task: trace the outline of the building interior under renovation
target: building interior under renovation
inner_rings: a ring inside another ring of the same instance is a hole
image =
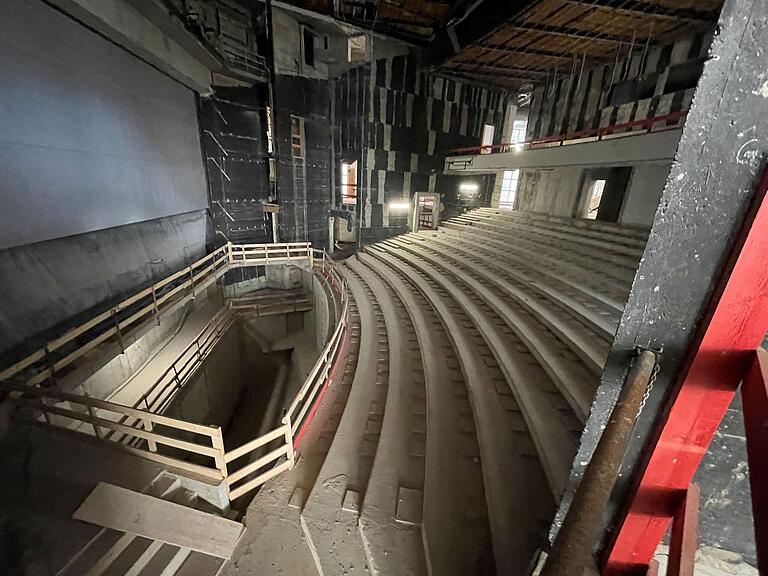
[[[3,0],[0,5],[0,353],[0,574],[12,576],[745,576],[768,575],[768,245],[768,68],[768,3],[760,0]]]

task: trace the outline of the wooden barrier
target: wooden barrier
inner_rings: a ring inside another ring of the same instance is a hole
[[[295,466],[294,437],[309,413],[329,375],[347,330],[348,314],[348,293],[346,283],[324,251],[313,250],[309,243],[260,245],[225,245],[199,261],[125,300],[113,308],[50,342],[42,349],[0,372],[0,381],[6,381],[50,356],[51,352],[73,343],[122,311],[129,311],[129,315],[81,345],[63,359],[49,365],[23,384],[5,385],[10,391],[8,399],[30,409],[35,419],[55,427],[92,435],[80,423],[90,424],[95,437],[142,457],[209,480],[225,481],[232,500],[254,490],[273,477]],[[56,372],[99,344],[148,320],[156,319],[167,307],[183,298],[193,297],[233,267],[279,264],[306,260],[329,284],[342,309],[333,334],[287,411],[279,427],[229,452],[225,451],[221,430],[159,415],[201,364],[233,322],[233,313],[243,311],[269,314],[306,310],[305,298],[292,302],[260,302],[259,298],[239,298],[220,310],[144,395],[137,406],[129,407],[93,398],[60,392],[55,389],[30,386],[55,376]],[[206,466],[158,453],[158,445],[209,458],[214,465]],[[242,459],[248,460],[233,472],[228,472],[228,466]],[[204,444],[188,439],[192,434],[208,437]],[[165,429],[178,430],[184,438],[172,437]],[[281,444],[265,454],[261,454],[279,439]],[[151,304],[142,304],[149,297]]]
[[[20,383],[35,385],[54,377],[64,368],[97,346],[110,341],[116,341],[122,349],[127,338],[153,321],[158,322],[160,316],[171,308],[195,297],[233,267],[253,266],[284,263],[290,261],[306,261],[311,265],[314,258],[310,243],[269,244],[253,244],[235,245],[228,243],[187,267],[140,291],[100,314],[47,343],[43,347],[10,366],[0,371],[0,382],[8,382],[25,370],[37,367],[37,373]]]
[[[333,265],[332,261],[324,251],[314,251],[314,266],[328,282],[342,303],[342,311],[333,334],[287,411],[279,427],[262,436],[226,453],[225,463],[229,464],[244,457],[248,462],[233,472],[229,472],[226,480],[230,499],[233,500],[256,489],[272,478],[284,471],[293,468],[295,456],[294,448],[295,436],[316,401],[319,392],[327,381],[346,332],[348,320],[348,299],[346,282]],[[283,442],[266,454],[262,454],[268,445],[282,438]],[[285,461],[275,465],[284,456]]]
[[[83,422],[91,425],[94,437],[129,451],[146,459],[215,481],[221,481],[225,475],[225,452],[219,442],[222,433],[219,427],[204,426],[93,398],[34,387],[26,387],[9,393],[7,400],[29,409],[33,418],[38,421],[42,418],[47,425],[71,431],[88,434],[88,428],[74,428]],[[205,466],[158,453],[157,444],[174,448],[188,454],[194,454],[211,458],[214,466]],[[118,432],[124,437],[146,440],[146,448],[131,446],[118,440],[112,440],[104,431]],[[207,443],[190,440],[192,434],[207,437]],[[130,423],[121,423],[118,418],[113,420],[109,417],[131,417]],[[185,439],[172,436],[170,431],[180,431]]]

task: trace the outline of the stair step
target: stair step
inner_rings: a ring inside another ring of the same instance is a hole
[[[224,561],[223,559],[193,551],[174,576],[214,576],[218,571]]]
[[[159,548],[149,560],[146,565],[141,570],[138,574],[138,576],[160,576],[169,564],[176,554],[181,550],[178,546],[162,543]]]
[[[127,545],[114,559],[98,576],[124,576],[136,563],[139,559],[154,541],[144,538],[127,534],[121,541],[127,541],[130,537],[130,541]]]
[[[119,531],[110,529],[101,529],[94,538],[71,559],[64,568],[57,573],[57,576],[81,576],[87,573],[89,569],[95,565],[120,539],[125,534]]]

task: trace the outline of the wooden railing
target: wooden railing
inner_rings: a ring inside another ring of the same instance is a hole
[[[293,467],[298,433],[309,421],[320,392],[329,379],[347,332],[348,302],[346,282],[324,251],[313,250],[308,243],[266,245],[226,245],[187,268],[127,299],[111,310],[70,331],[38,351],[0,373],[1,379],[7,380],[49,356],[49,352],[60,348],[66,343],[75,342],[80,346],[65,358],[67,363],[53,363],[26,382],[4,383],[9,400],[27,407],[34,420],[43,421],[52,426],[91,435],[139,456],[212,481],[226,481],[230,498],[235,499],[255,489],[274,476]],[[279,427],[231,451],[225,451],[220,427],[205,426],[167,417],[161,414],[198,368],[233,322],[233,314],[243,310],[266,314],[305,310],[312,305],[301,299],[275,302],[249,297],[234,299],[213,318],[142,397],[136,406],[130,407],[84,396],[60,392],[54,387],[44,388],[29,385],[45,381],[58,370],[100,343],[141,321],[146,314],[150,320],[159,316],[171,301],[178,302],[180,297],[192,297],[232,267],[287,263],[299,260],[308,261],[330,285],[333,293],[342,306],[334,332],[284,416]],[[143,306],[86,342],[80,344],[78,337],[98,328],[103,321],[141,301],[144,297],[152,299],[149,307]],[[208,458],[211,465],[190,462],[185,457]],[[238,466],[233,472],[228,472],[228,466]]]
[[[7,400],[28,408],[34,420],[43,419],[50,426],[88,434],[89,429],[82,427],[82,423],[90,424],[94,437],[149,460],[213,481],[221,481],[226,475],[225,454],[221,429],[217,426],[204,426],[97,399],[35,387],[26,387],[8,392]],[[198,464],[188,461],[183,457],[209,458],[211,465]],[[158,445],[178,451],[180,457],[160,453]],[[194,437],[204,437],[200,441]]]
[[[330,377],[342,343],[347,334],[348,316],[348,294],[346,282],[336,269],[332,261],[325,252],[315,251],[314,266],[328,282],[342,304],[341,313],[338,318],[334,332],[284,416],[279,427],[237,448],[226,453],[225,462],[229,464],[242,458],[247,462],[234,472],[230,472],[226,477],[230,499],[235,499],[257,488],[270,479],[284,471],[293,467],[301,429],[308,423],[323,386],[330,383]],[[275,462],[284,457],[285,461],[275,466]],[[279,439],[283,441],[276,446]]]
[[[111,342],[117,344],[124,351],[128,337],[136,335],[138,330],[157,320],[164,313],[201,293],[231,268],[301,261],[313,262],[313,252],[310,243],[236,245],[228,243],[192,264],[124,300],[113,307],[47,343],[41,348],[0,372],[0,382],[13,382],[34,385],[56,377],[65,368],[97,346]],[[28,370],[35,373],[28,376],[21,374]]]

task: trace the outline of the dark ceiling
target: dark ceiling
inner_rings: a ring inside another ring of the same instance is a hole
[[[723,0],[462,0],[453,2],[432,0],[289,0],[291,4],[426,48],[433,70],[444,74],[503,85],[513,88],[542,80],[554,69],[564,70],[601,60],[613,60],[618,53],[625,55],[632,49],[643,49],[646,44],[660,42],[714,27]]]

